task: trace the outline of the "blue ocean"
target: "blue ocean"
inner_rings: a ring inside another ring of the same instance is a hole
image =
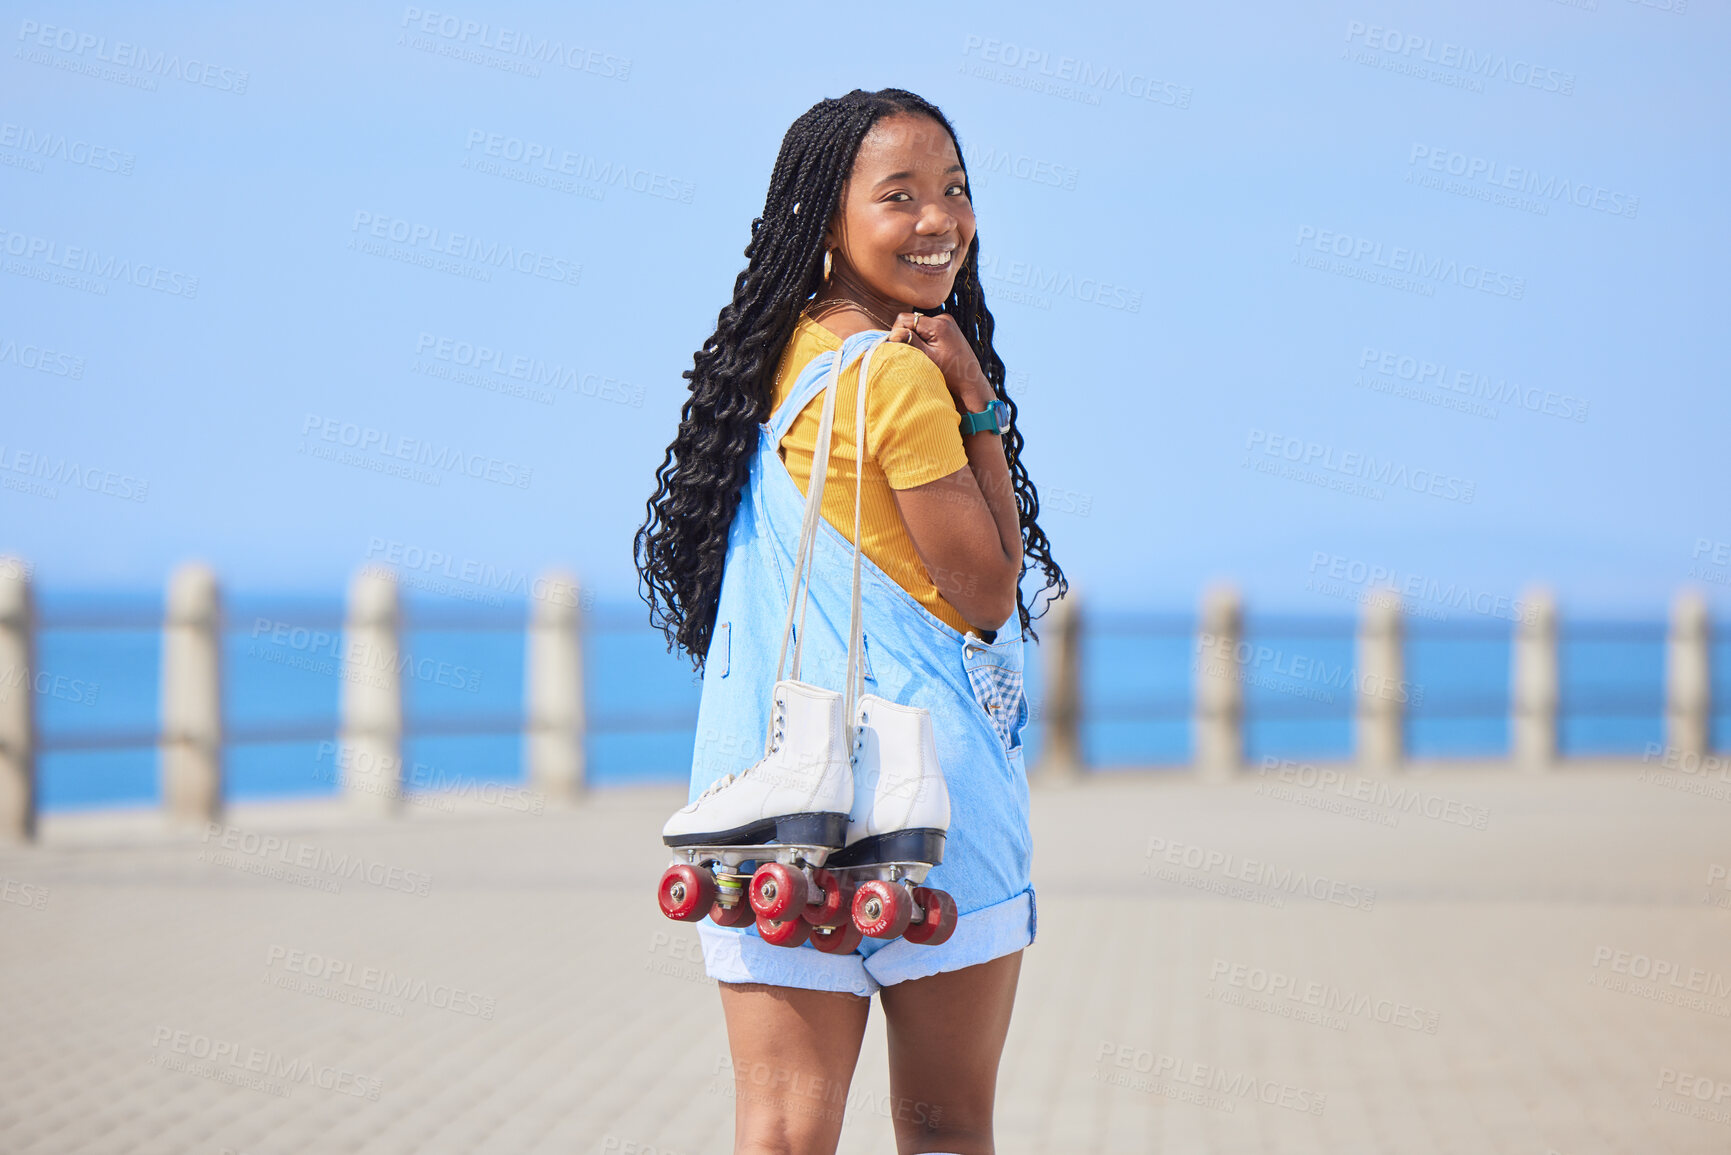
[[[154,804],[159,796],[157,750],[162,597],[48,590],[39,592],[36,677],[41,806],[47,811]],[[227,602],[223,670],[227,795],[239,801],[335,794],[342,599],[232,596]],[[518,783],[524,779],[522,752],[526,603],[481,607],[409,594],[404,601],[405,764],[411,784]],[[700,686],[688,662],[670,654],[640,603],[587,607],[584,620],[588,782],[598,788],[631,783],[683,783],[688,775]],[[1192,687],[1199,658],[1195,613],[1130,612],[1088,608],[1082,638],[1084,758],[1099,773],[1133,767],[1184,768],[1191,758]],[[1349,614],[1247,615],[1243,672],[1247,758],[1341,759],[1351,753],[1355,619]],[[1507,752],[1512,622],[1469,615],[1444,621],[1411,618],[1406,624],[1407,746],[1412,757],[1498,758]],[[1562,620],[1559,650],[1562,685],[1560,737],[1564,755],[1636,755],[1663,738],[1665,619],[1658,614],[1646,620]],[[1722,747],[1731,708],[1731,641],[1713,644],[1713,739]],[[1042,654],[1029,645],[1029,766],[1038,761],[1043,729]]]

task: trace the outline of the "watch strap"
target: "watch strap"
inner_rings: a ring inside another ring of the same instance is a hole
[[[983,411],[963,413],[960,425],[962,434],[969,434],[982,431],[988,431],[1001,434],[1003,430],[1000,417],[1004,404],[1000,399],[993,399]]]

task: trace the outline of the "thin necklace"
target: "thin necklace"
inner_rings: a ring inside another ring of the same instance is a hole
[[[808,303],[804,311],[814,321],[821,320],[823,316],[848,308],[854,308],[865,314],[879,329],[887,330],[893,327],[893,321],[886,323],[864,305],[846,298],[837,297],[818,303]]]

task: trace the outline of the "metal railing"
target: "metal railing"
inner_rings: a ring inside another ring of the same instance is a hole
[[[208,820],[221,813],[225,792],[225,749],[316,741],[337,755],[336,785],[358,805],[389,814],[404,802],[403,744],[421,738],[521,735],[525,781],[548,797],[574,799],[587,788],[587,742],[594,735],[661,734],[691,730],[695,712],[666,694],[632,694],[626,709],[593,713],[584,691],[584,646],[601,634],[650,634],[637,615],[595,613],[568,573],[544,574],[525,609],[401,603],[394,573],[368,566],[354,578],[344,610],[310,603],[253,603],[225,614],[214,573],[197,565],[176,570],[163,605],[36,612],[26,566],[0,558],[0,833],[29,837],[37,824],[38,760],[45,754],[154,749],[160,752],[160,802],[172,816]],[[1566,752],[1563,734],[1573,724],[1647,718],[1662,726],[1668,754],[1706,756],[1712,715],[1709,622],[1700,596],[1686,591],[1674,601],[1671,621],[1572,621],[1561,627],[1551,597],[1536,590],[1512,619],[1410,620],[1392,592],[1366,598],[1359,615],[1249,615],[1230,589],[1210,591],[1198,614],[1082,610],[1074,590],[1042,619],[1043,692],[1029,713],[1043,740],[1035,773],[1059,780],[1087,769],[1083,729],[1143,724],[1183,729],[1190,742],[1171,762],[1223,779],[1252,767],[1246,752],[1260,728],[1314,724],[1351,731],[1349,758],[1370,774],[1396,772],[1409,760],[1411,724],[1493,720],[1507,725],[1506,749],[1492,753],[1531,771],[1556,766]],[[160,633],[160,692],[156,723],[40,729],[34,694],[40,635]],[[522,709],[415,709],[404,685],[439,681],[403,642],[431,634],[525,636]],[[224,715],[231,648],[262,641],[337,675],[337,710],[247,721]],[[1483,690],[1452,685],[1445,693],[1409,676],[1411,664],[1435,663],[1437,647],[1476,645],[1502,655],[1500,671],[1485,670]],[[1616,680],[1629,662],[1565,660],[1564,655],[1621,648],[1662,659],[1663,670]],[[1083,655],[1115,653],[1116,659],[1092,666]]]

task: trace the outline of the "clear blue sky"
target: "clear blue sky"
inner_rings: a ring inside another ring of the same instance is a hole
[[[454,574],[572,566],[608,601],[635,596],[629,545],[683,397],[682,373],[726,300],[783,131],[811,102],[858,87],[909,87],[943,107],[958,127],[972,174],[989,294],[1054,552],[1078,586],[1112,605],[1190,608],[1208,581],[1232,579],[1261,607],[1342,609],[1306,581],[1363,565],[1508,596],[1539,580],[1582,609],[1658,613],[1694,565],[1720,560],[1704,588],[1725,608],[1731,512],[1726,499],[1727,129],[1731,25],[1715,5],[1522,1],[1449,5],[947,5],[832,23],[810,5],[319,5],[236,12],[218,5],[137,11],[68,3],[8,17],[0,76],[0,397],[0,548],[31,558],[42,586],[155,587],[179,559],[204,556],[237,588],[334,591],[367,558],[445,556]],[[450,379],[469,345],[567,370],[550,404]],[[438,470],[439,484],[377,471],[412,442],[462,456],[481,477]],[[491,281],[423,265],[462,245],[512,248],[531,273],[489,266]],[[314,455],[344,424],[376,433],[362,467]],[[528,76],[519,44],[563,46]],[[583,180],[584,168],[622,171],[642,188]],[[555,171],[512,163],[519,148],[545,148]],[[42,282],[84,262],[85,287]],[[61,481],[30,477],[37,454]],[[69,461],[95,491],[65,481]]]

